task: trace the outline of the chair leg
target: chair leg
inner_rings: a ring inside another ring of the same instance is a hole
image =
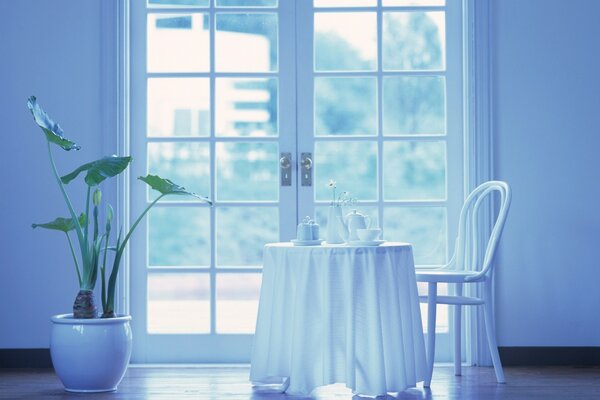
[[[462,359],[461,344],[461,317],[462,305],[456,304],[454,307],[454,366],[455,376],[461,376],[461,363]],[[462,296],[463,290],[463,283],[456,283],[455,290],[455,296]]]
[[[433,372],[435,353],[435,336],[436,316],[437,294],[437,282],[429,282],[428,287],[428,322],[427,326],[428,346],[427,348],[428,374],[424,383],[424,387],[430,387]]]
[[[491,280],[488,279],[484,284],[484,319],[489,347],[498,384],[499,383],[505,383],[505,379],[498,350],[495,327],[495,319],[492,302],[492,287]]]

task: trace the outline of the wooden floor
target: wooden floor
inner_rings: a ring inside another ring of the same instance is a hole
[[[64,391],[60,382],[52,370],[0,370],[0,399],[72,399],[77,398],[89,400],[104,399],[118,400],[125,399],[200,399],[257,400],[302,399],[284,394],[269,394],[254,392],[248,380],[249,366],[200,366],[188,368],[142,367],[130,367],[117,392],[102,394],[72,394]],[[469,400],[473,399],[498,400],[540,399],[551,400],[600,399],[600,368],[552,367],[522,367],[505,369],[507,384],[496,384],[492,368],[470,367],[463,369],[463,376],[455,377],[451,367],[436,367],[431,389],[426,390],[419,386],[393,396],[388,395],[386,399],[454,399]],[[332,385],[315,390],[309,399],[327,400],[360,399],[342,385]]]

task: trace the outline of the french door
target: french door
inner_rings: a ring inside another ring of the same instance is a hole
[[[353,207],[371,216],[373,223],[382,227],[385,239],[412,242],[418,265],[439,265],[446,262],[462,196],[462,106],[460,6],[458,0],[151,0],[131,2],[131,152],[135,159],[132,176],[158,174],[213,200],[213,207],[182,197],[165,198],[149,214],[145,224],[131,240],[131,310],[134,317],[134,362],[235,362],[248,360],[258,304],[261,276],[262,248],[265,243],[293,239],[297,222],[307,215],[317,220],[325,233],[327,208],[334,194],[329,182],[334,179],[337,193],[346,192],[356,201]],[[131,214],[136,216],[156,197],[143,184],[131,181]],[[446,310],[439,310],[438,356],[443,358],[448,327],[443,325]]]

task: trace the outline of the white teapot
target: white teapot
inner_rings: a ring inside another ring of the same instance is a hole
[[[353,241],[358,241],[357,229],[365,229],[369,227],[370,223],[370,217],[357,212],[357,210],[353,210],[342,219],[341,217],[339,218],[340,222],[340,234],[346,242]]]

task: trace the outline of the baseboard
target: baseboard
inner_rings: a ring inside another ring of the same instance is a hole
[[[503,366],[600,366],[600,347],[499,347],[499,353]]]
[[[45,348],[33,349],[30,348],[26,349],[0,349],[0,368],[52,368],[52,365],[49,348]]]
[[[502,362],[504,366],[600,366],[600,347],[500,347],[499,351]],[[0,368],[52,368],[52,364],[49,349],[45,348],[39,349],[0,349]]]

